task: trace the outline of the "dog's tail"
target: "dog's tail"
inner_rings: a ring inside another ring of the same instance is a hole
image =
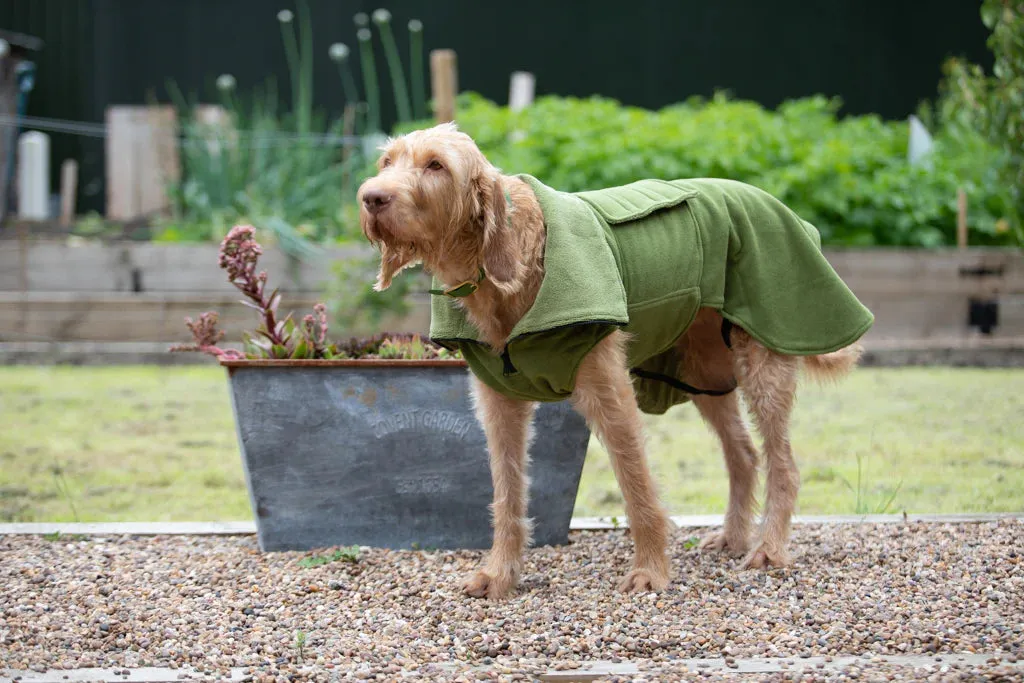
[[[804,356],[803,366],[807,374],[816,381],[823,384],[837,382],[853,370],[858,363],[863,353],[863,347],[858,343],[827,354]]]

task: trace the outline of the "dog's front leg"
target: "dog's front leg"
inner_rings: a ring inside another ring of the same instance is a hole
[[[599,344],[582,362],[572,400],[578,411],[583,415],[609,451],[616,477],[625,500],[626,511],[635,546],[633,568],[618,585],[619,590],[628,592],[664,589],[668,585],[670,571],[667,550],[670,522],[658,498],[646,460],[642,422],[628,371],[622,332],[615,332]]]
[[[509,398],[495,391],[472,376],[471,383],[477,414],[487,439],[494,492],[492,510],[494,530],[492,548],[482,568],[469,577],[465,585],[466,592],[475,597],[501,598],[506,596],[517,584],[521,571],[523,554],[530,541],[530,521],[527,517],[528,501],[528,445],[535,404]]]

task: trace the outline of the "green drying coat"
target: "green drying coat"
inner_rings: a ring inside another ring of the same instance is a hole
[[[680,377],[680,360],[674,344],[692,323],[700,306],[713,308],[771,350],[790,355],[822,354],[844,348],[861,337],[873,323],[873,317],[837,275],[821,252],[819,232],[768,193],[742,183],[718,179],[644,180],[623,186],[581,193],[561,193],[526,175],[517,176],[535,192],[545,219],[544,277],[534,304],[513,329],[503,349],[491,350],[465,315],[460,298],[433,297],[430,336],[438,344],[461,351],[474,374],[487,385],[508,396],[528,401],[558,401],[572,394],[581,361],[600,340],[618,328],[632,334],[627,350],[639,405],[644,412],[660,413],[691,398]]]

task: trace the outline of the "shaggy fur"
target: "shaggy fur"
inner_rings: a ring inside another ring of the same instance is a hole
[[[378,173],[359,188],[363,234],[382,251],[377,290],[386,289],[401,270],[418,262],[449,287],[475,278],[482,266],[487,275],[478,291],[460,301],[485,341],[499,353],[515,324],[531,307],[543,279],[544,221],[537,199],[523,181],[502,174],[488,162],[470,137],[445,124],[389,140],[378,163]],[[766,490],[761,526],[753,530],[759,456],[743,420],[737,395],[694,396],[693,403],[721,441],[731,489],[723,529],[707,535],[701,547],[742,556],[745,569],[790,564],[788,549],[790,523],[799,487],[799,476],[789,440],[789,422],[801,365],[818,380],[834,380],[851,371],[860,357],[857,344],[826,355],[799,357],[782,355],[769,350],[738,328],[734,329],[731,350],[721,341],[721,316],[713,309],[701,309],[693,325],[678,342],[686,360],[683,375],[692,386],[726,387],[736,378],[763,441]],[[608,449],[623,497],[636,551],[632,569],[617,585],[623,591],[662,590],[671,579],[667,550],[671,524],[660,502],[646,461],[641,415],[637,406],[626,361],[626,334],[614,331],[583,360],[571,401]],[[527,518],[528,449],[534,405],[506,397],[473,378],[471,382],[479,418],[486,432],[494,487],[493,546],[481,568],[468,578],[464,588],[472,596],[501,598],[515,589],[530,540],[530,522]],[[505,192],[511,196],[511,209],[506,206]]]

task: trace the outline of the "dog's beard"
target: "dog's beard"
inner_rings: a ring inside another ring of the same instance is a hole
[[[439,236],[430,233],[427,227],[414,216],[393,213],[387,217],[364,215],[361,223],[362,231],[371,244],[381,252],[381,262],[374,290],[382,291],[390,287],[394,278],[403,271],[423,263],[429,272],[437,263],[439,251],[443,253],[448,245],[445,236],[455,234],[455,230],[451,229]],[[394,221],[409,218],[399,223]]]
[[[374,290],[379,292],[387,289],[392,283],[394,277],[404,270],[418,263],[416,246],[410,243],[393,245],[381,240],[377,245],[381,253],[381,261],[376,284],[374,286]]]
[[[361,225],[362,231],[367,240],[376,248],[380,248],[386,239],[392,239],[391,230],[376,217],[364,213],[361,217]]]
[[[381,255],[380,267],[374,287],[375,291],[382,291],[388,288],[396,275],[406,268],[412,265],[416,255],[416,249],[413,243],[401,240],[388,223],[374,216],[370,216],[363,214],[361,222],[362,232],[371,245],[378,249]]]

